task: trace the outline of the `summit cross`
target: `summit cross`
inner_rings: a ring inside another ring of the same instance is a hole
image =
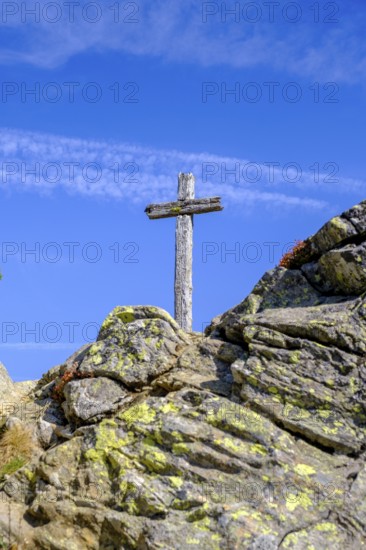
[[[182,329],[189,332],[192,331],[192,273],[193,231],[193,214],[201,214],[223,210],[220,197],[203,198],[195,199],[195,179],[192,173],[180,173],[178,177],[178,200],[174,202],[155,204],[151,204],[146,207],[145,211],[150,219],[157,219],[173,217],[177,217],[176,224],[175,265],[175,319]]]

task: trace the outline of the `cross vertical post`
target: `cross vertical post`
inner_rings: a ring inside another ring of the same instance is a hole
[[[193,245],[193,215],[186,214],[177,216],[176,225],[176,240],[175,271],[175,318],[179,325],[186,331],[190,332],[192,329],[192,292],[193,288],[192,283]],[[180,173],[178,179],[178,201],[182,201],[194,199],[195,189],[195,180],[193,175]]]
[[[175,264],[175,319],[182,329],[188,332],[192,331],[192,281],[193,237],[193,215],[219,211],[223,210],[220,197],[200,198],[195,200],[195,179],[192,173],[185,174],[181,172],[178,177],[178,200],[174,202],[170,202],[157,204],[151,204],[146,207],[145,211],[150,219],[159,219],[173,217],[177,217],[176,225]]]

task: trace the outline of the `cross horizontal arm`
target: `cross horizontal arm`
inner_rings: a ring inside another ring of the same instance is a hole
[[[156,219],[174,217],[181,215],[191,215],[200,214],[223,210],[223,207],[220,202],[222,198],[218,197],[210,197],[212,198],[207,198],[183,200],[172,202],[156,204],[151,204],[146,207],[145,211],[150,219]]]

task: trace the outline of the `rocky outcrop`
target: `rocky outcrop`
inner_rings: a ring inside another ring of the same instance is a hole
[[[13,381],[12,380],[8,374],[6,369],[4,365],[0,362],[0,396],[2,401],[6,400],[8,396],[9,397],[13,397],[16,392]]]
[[[183,333],[166,312],[154,307],[118,307],[105,319],[96,343],[79,349],[66,363],[50,370],[39,382],[29,399],[39,413],[28,423],[40,445],[29,462],[3,479],[1,484],[0,527],[4,540],[27,540],[25,548],[49,549],[188,549],[343,549],[366,548],[366,362],[366,202],[331,220],[292,257],[288,268],[279,267],[267,273],[243,302],[214,320],[204,335]],[[15,521],[6,521],[8,509]]]
[[[366,237],[365,233],[366,201],[329,222],[315,235],[307,240],[303,258],[294,259],[294,269],[277,268],[267,273],[243,302],[214,321],[208,332],[245,346],[249,356],[246,360],[232,363],[235,389],[241,400],[303,438],[330,450],[356,454],[365,450],[365,437],[366,325],[365,321],[366,309]]]
[[[20,404],[25,396],[35,388],[36,381],[13,382],[4,365],[0,361],[0,427],[2,423],[2,419],[5,420],[5,417],[15,413],[20,408]]]

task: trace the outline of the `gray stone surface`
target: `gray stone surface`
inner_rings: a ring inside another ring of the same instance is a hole
[[[65,414],[69,421],[87,421],[95,417],[115,410],[128,394],[128,392],[122,388],[120,384],[113,380],[102,377],[96,378],[87,378],[79,380],[74,380],[68,383],[65,387],[64,393],[65,397],[64,408]]]

